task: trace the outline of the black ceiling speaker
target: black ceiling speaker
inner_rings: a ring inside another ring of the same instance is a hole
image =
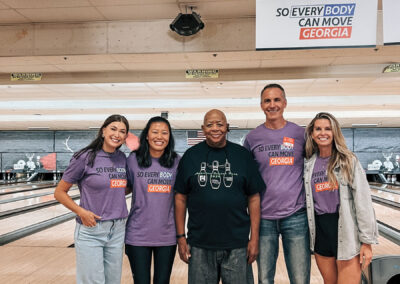
[[[197,13],[193,12],[190,14],[185,14],[179,13],[178,15],[170,25],[171,30],[175,31],[177,33],[182,36],[188,36],[196,34],[198,31],[204,28],[204,24],[201,20],[199,15]]]
[[[168,120],[168,111],[161,111],[161,117]]]

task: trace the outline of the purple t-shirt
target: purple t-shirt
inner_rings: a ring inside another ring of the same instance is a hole
[[[111,154],[100,150],[97,154],[92,168],[88,163],[88,152],[83,153],[77,158],[72,158],[68,167],[64,173],[62,179],[67,182],[72,184],[77,183],[80,191],[80,206],[88,210],[101,217],[101,221],[111,220],[125,218],[128,216],[128,212],[125,197],[125,189],[127,184],[126,171],[126,158],[125,154],[118,150]],[[81,223],[80,217],[77,217],[77,221]]]
[[[303,182],[304,152],[304,147],[305,141],[303,128],[291,122],[287,122],[283,128],[279,129],[269,129],[263,123],[249,133],[245,140],[244,145],[253,155],[257,163],[262,176],[266,185],[266,193],[262,196],[261,207],[261,218],[273,220],[284,218],[291,215],[305,206],[305,194]]]
[[[312,191],[314,203],[314,209],[317,215],[329,213],[334,213],[338,212],[339,202],[339,192],[337,186],[333,187],[328,181],[327,172],[327,168],[329,161],[330,157],[322,158],[318,156],[315,162],[311,180]]]
[[[133,191],[132,205],[127,223],[126,232],[125,243],[130,245],[139,246],[168,246],[176,244],[176,233],[174,215],[174,193],[173,186],[175,181],[177,169],[180,157],[176,158],[172,167],[168,168],[161,166],[158,159],[152,157],[152,165],[147,168],[143,168],[139,167],[135,153],[131,153],[127,159],[129,183],[132,185]]]

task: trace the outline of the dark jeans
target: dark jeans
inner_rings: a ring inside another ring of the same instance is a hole
[[[150,284],[150,280],[151,262],[152,254],[154,254],[154,269],[153,284],[169,284],[170,278],[171,273],[176,251],[176,245],[171,246],[153,247],[144,247],[128,245],[126,243],[125,248],[125,252],[129,259],[130,264],[133,277],[135,284]]]
[[[247,248],[243,248],[228,250],[212,250],[195,247],[191,247],[191,257],[189,261],[189,271],[188,284],[218,284],[221,279],[223,284],[239,284],[254,283],[252,269],[251,265],[247,264]]]
[[[258,265],[258,274],[259,284],[273,284],[275,275],[277,258],[279,253],[279,235],[281,235],[285,260],[289,278],[291,284],[310,284],[310,272],[311,264],[310,249],[309,234],[306,211],[302,209],[290,216],[277,220],[273,220],[261,219],[260,228],[259,256],[257,261]]]

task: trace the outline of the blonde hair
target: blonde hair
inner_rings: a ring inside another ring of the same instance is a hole
[[[343,178],[345,182],[349,183],[351,185],[353,181],[352,179],[353,175],[353,158],[356,156],[347,148],[345,140],[340,128],[340,126],[336,118],[332,114],[324,112],[319,112],[314,118],[307,127],[305,132],[306,136],[306,144],[305,148],[306,152],[306,158],[308,159],[315,153],[319,152],[318,146],[312,137],[315,121],[321,119],[326,119],[330,121],[331,126],[333,135],[332,152],[328,164],[327,172],[328,176],[328,182],[333,185],[338,183],[338,182],[334,173],[334,169],[338,166],[340,170],[340,174]]]

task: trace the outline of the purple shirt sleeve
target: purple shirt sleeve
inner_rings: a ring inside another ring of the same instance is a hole
[[[72,157],[69,165],[65,171],[62,177],[63,180],[69,183],[74,184],[78,182],[84,176],[86,164],[86,160],[87,154],[83,152],[78,158]]]

